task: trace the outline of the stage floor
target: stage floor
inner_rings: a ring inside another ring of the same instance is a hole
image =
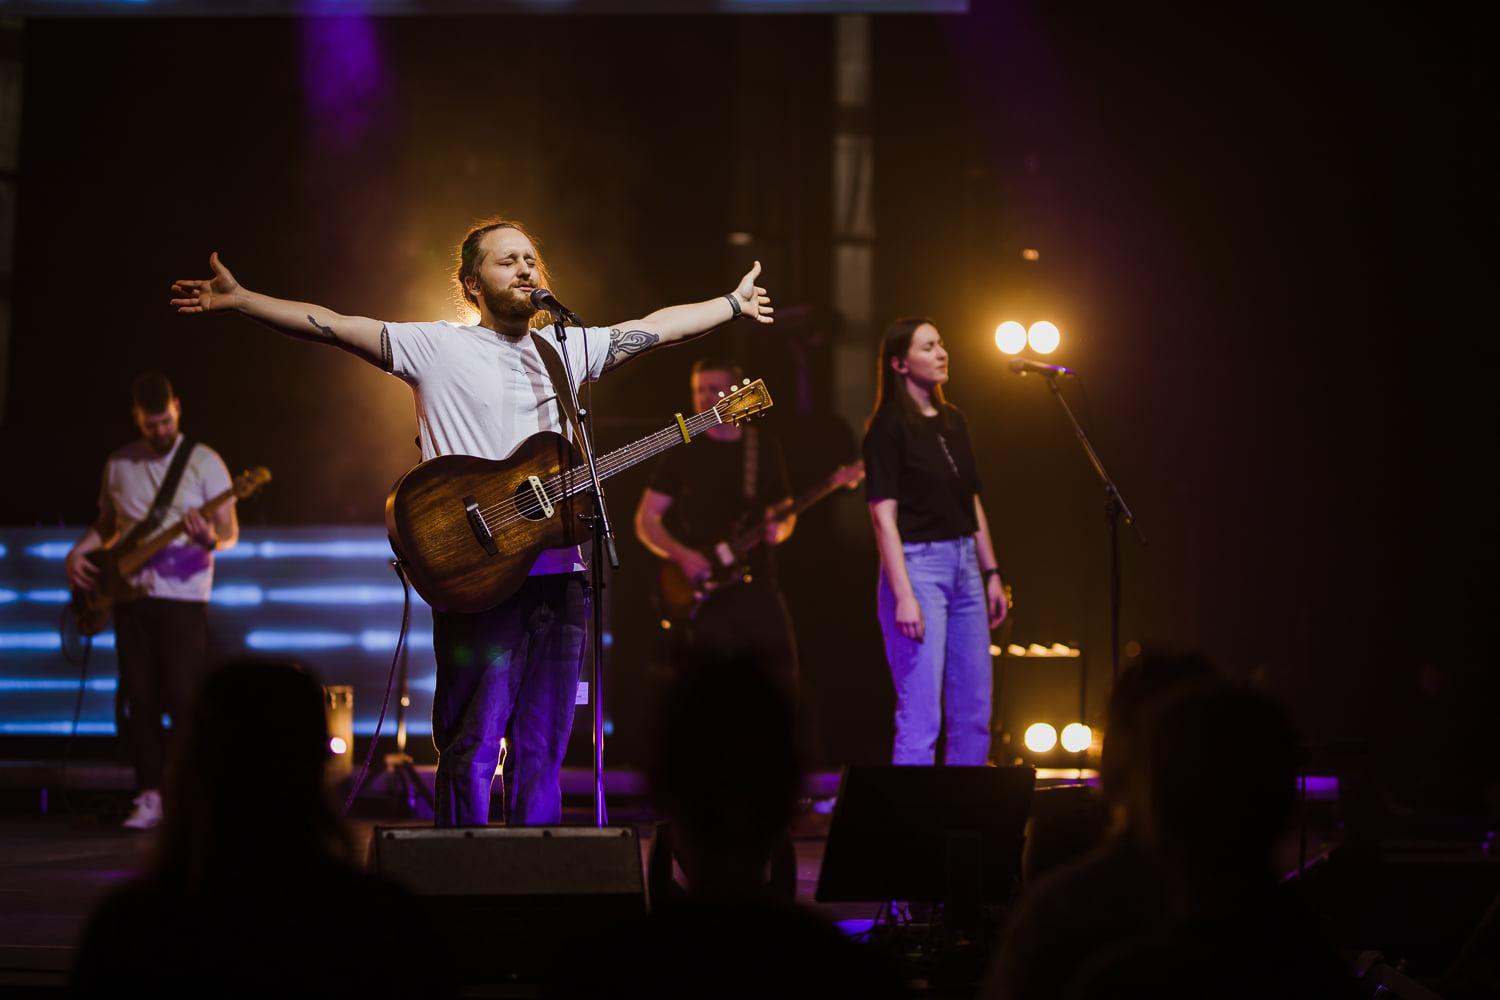
[[[0,994],[27,993],[50,994],[64,989],[78,939],[95,905],[110,889],[140,872],[148,857],[151,835],[104,825],[89,817],[69,817],[55,795],[51,802],[52,815],[15,815],[0,817]],[[870,904],[818,904],[813,899],[826,841],[828,815],[810,808],[799,817],[793,831],[797,857],[797,899],[852,931],[867,927],[876,909]],[[641,834],[643,872],[655,822],[639,803],[622,802],[612,808],[612,822],[636,825]],[[394,817],[352,819],[363,854],[375,825],[428,824]],[[564,822],[581,826],[591,821],[592,810],[583,798],[583,805],[569,808]],[[533,991],[518,986],[516,995],[531,995]]]

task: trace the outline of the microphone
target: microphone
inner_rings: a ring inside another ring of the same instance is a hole
[[[550,290],[543,288],[536,288],[530,294],[529,298],[534,308],[551,312],[556,316],[577,320],[577,316],[560,303]]]
[[[1056,378],[1060,376],[1076,376],[1077,374],[1074,370],[1061,366],[1049,365],[1025,359],[1016,358],[1008,361],[1008,367],[1012,372],[1023,375],[1029,373],[1038,374],[1048,378]],[[536,293],[532,293],[534,298]]]

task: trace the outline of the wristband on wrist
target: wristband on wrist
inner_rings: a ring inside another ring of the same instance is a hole
[[[728,300],[732,310],[732,319],[740,318],[742,314],[742,307],[735,294],[729,293],[724,297]]]
[[[982,570],[982,578],[986,583],[990,576],[1001,577],[1001,570],[997,567],[993,567],[988,569]]]

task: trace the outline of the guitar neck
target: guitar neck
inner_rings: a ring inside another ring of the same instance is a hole
[[[599,479],[603,480],[659,455],[684,442],[684,427],[690,440],[721,423],[718,413],[711,409],[684,419],[681,425],[675,423],[623,447],[610,452],[597,459]],[[579,486],[586,485],[586,468],[576,467],[569,472],[570,479]],[[580,481],[577,476],[581,470],[585,475],[585,479]]]
[[[831,474],[815,486],[805,491],[793,500],[789,506],[778,512],[783,518],[798,515],[835,492],[847,485],[842,478],[842,468]],[[738,533],[729,541],[730,546],[738,556],[744,556],[764,542],[764,536],[761,526],[757,524]]]
[[[121,574],[128,577],[139,571],[151,559],[185,532],[185,526],[180,519],[168,528],[153,536],[120,558],[117,565]],[[220,507],[235,496],[235,489],[231,487],[212,498],[198,510],[205,517],[211,516]]]

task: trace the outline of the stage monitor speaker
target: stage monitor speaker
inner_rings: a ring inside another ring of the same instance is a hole
[[[844,769],[816,893],[818,901],[960,901],[1003,901],[1015,891],[1035,776],[1032,767],[976,767],[866,766]]]
[[[496,827],[444,829],[377,826],[372,839],[372,868],[423,897],[440,924],[463,984],[543,981],[564,947],[577,947],[578,936],[611,922],[639,917],[646,912],[639,837],[634,827]]]

